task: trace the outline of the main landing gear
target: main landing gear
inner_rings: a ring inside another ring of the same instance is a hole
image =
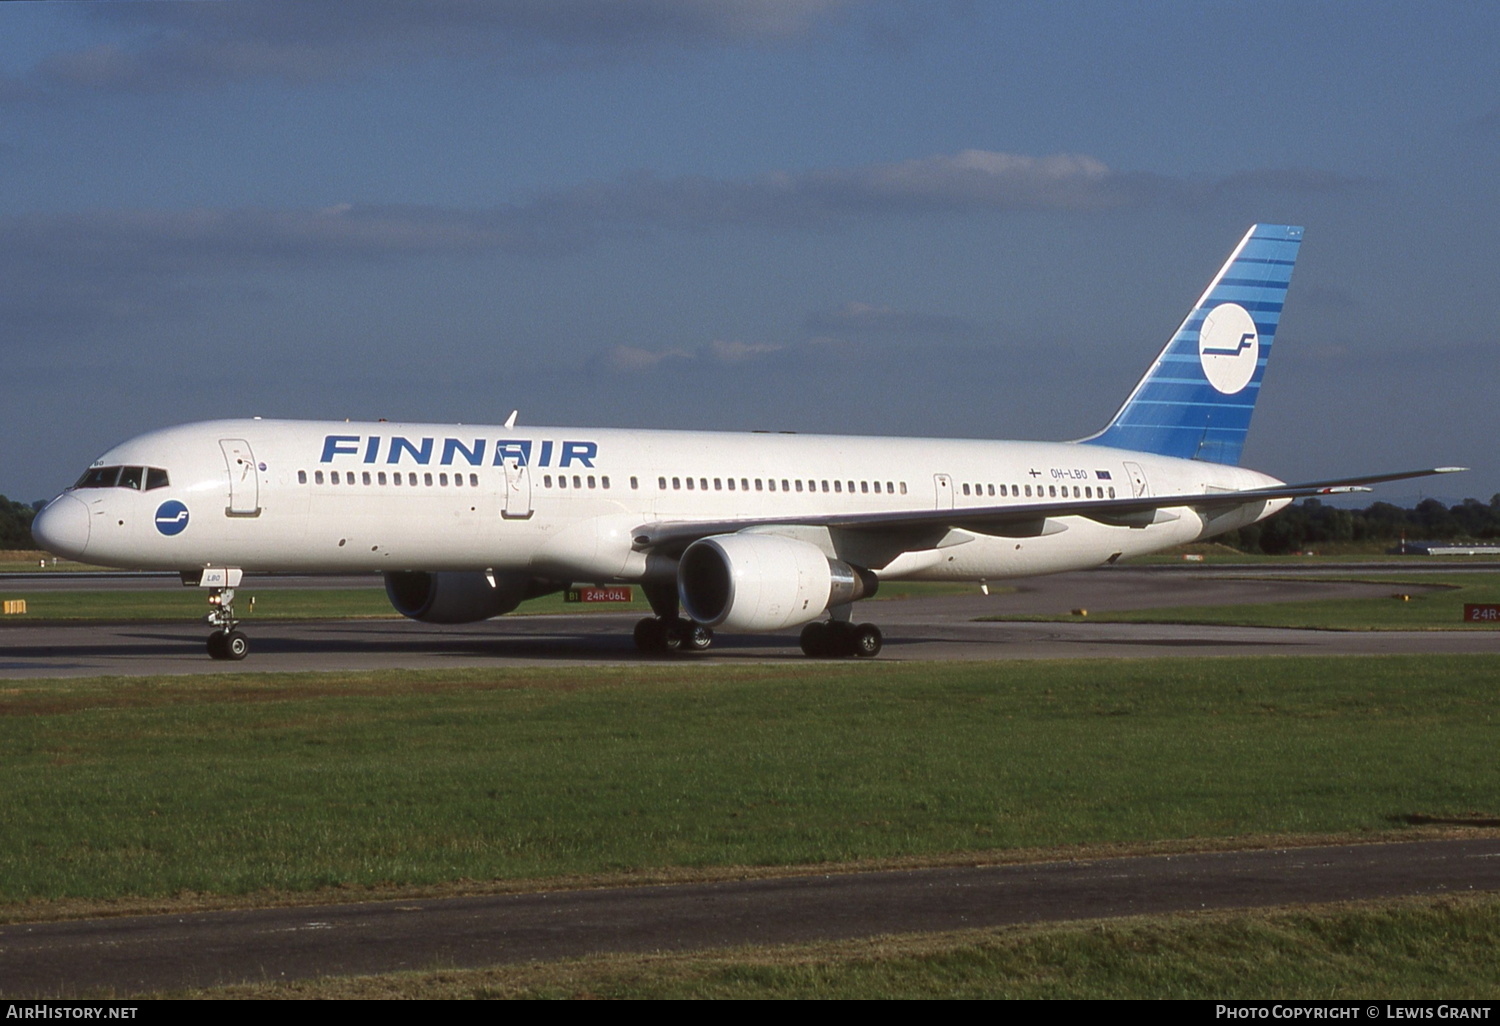
[[[803,628],[800,638],[801,649],[811,658],[872,658],[880,653],[884,638],[876,625],[866,623],[857,625],[843,621],[812,621]],[[703,652],[711,646],[714,634],[710,628],[681,617],[648,617],[638,622],[634,630],[634,639],[637,647],[642,653],[663,654],[678,652]]]
[[[634,640],[639,652],[650,654],[665,654],[677,652],[704,652],[712,645],[713,629],[680,615],[675,580],[654,580],[642,583],[642,589],[655,615],[639,621],[634,630]]]
[[[645,618],[638,622],[634,630],[634,638],[637,648],[644,653],[663,654],[679,651],[690,652],[706,651],[712,645],[713,631],[706,626],[681,617],[658,617]]]
[[[875,625],[868,623],[856,625],[846,621],[836,619],[827,621],[812,621],[803,628],[800,637],[800,644],[804,654],[812,658],[840,658],[849,657],[872,658],[880,652],[883,645],[883,636]]]
[[[248,653],[249,647],[247,635],[236,629],[238,621],[234,617],[233,606],[234,588],[209,588],[209,601],[210,610],[206,617],[207,622],[219,628],[207,638],[207,651],[211,658],[218,660],[243,660]]]

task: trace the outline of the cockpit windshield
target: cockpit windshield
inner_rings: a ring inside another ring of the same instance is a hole
[[[90,468],[76,483],[74,488],[96,488],[113,487],[118,479],[120,467],[108,467]]]
[[[161,468],[134,466],[107,466],[92,468],[86,471],[74,485],[74,489],[121,487],[139,491],[166,487],[170,484],[167,471]]]

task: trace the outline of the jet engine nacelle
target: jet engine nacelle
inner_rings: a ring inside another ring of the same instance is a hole
[[[685,550],[678,565],[678,594],[685,612],[694,621],[730,632],[756,632],[777,630],[811,621],[830,607],[873,595],[879,582],[872,572],[827,557],[820,548],[806,542],[774,535],[741,533],[713,536],[696,541]]]
[[[453,624],[480,621],[506,613],[514,609],[525,599],[541,592],[529,576],[450,571],[440,572],[401,571],[384,573],[388,597],[393,607],[404,616],[427,623]]]

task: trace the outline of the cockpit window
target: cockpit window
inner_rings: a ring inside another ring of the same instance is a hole
[[[137,490],[151,490],[169,486],[169,478],[166,469],[134,466],[129,467],[112,466],[91,468],[74,485],[74,489],[122,487]]]
[[[92,468],[81,477],[75,486],[77,488],[100,488],[113,487],[117,481],[121,468],[117,466]]]

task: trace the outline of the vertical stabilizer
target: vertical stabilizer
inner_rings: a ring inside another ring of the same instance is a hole
[[[1223,464],[1238,464],[1280,317],[1303,232],[1301,227],[1256,224],[1249,230],[1107,428],[1082,442],[1175,457],[1200,459]]]

